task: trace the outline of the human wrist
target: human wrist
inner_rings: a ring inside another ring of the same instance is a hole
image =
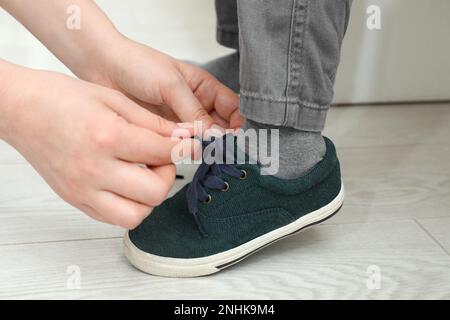
[[[114,29],[108,30],[107,35],[101,38],[94,35],[88,38],[84,39],[78,52],[64,62],[71,70],[73,73],[81,79],[91,82],[109,86],[111,81],[113,72],[111,69],[116,67],[117,63],[117,59],[120,59],[120,48],[127,40],[124,36]]]
[[[3,86],[0,96],[0,138],[4,140],[15,147],[18,147],[17,143],[19,142],[21,136],[27,131],[29,122],[33,118],[35,114],[33,110],[44,104],[42,99],[47,98],[48,89],[51,85],[48,80],[48,76],[50,72],[22,67],[14,64],[0,67],[0,79],[5,79],[6,86]]]
[[[16,118],[15,113],[18,107],[19,102],[23,97],[23,92],[19,91],[23,68],[12,64],[2,60],[0,60],[0,77],[1,81],[0,94],[0,139],[7,140],[12,135],[14,119]]]

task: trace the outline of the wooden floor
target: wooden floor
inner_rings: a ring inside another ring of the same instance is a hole
[[[338,215],[324,224],[277,243],[218,275],[194,279],[166,279],[143,274],[132,267],[122,254],[122,240],[123,230],[92,221],[59,200],[21,156],[4,143],[0,144],[0,298],[86,298],[219,299],[279,299],[288,298],[315,299],[450,298],[450,105],[428,105],[356,107],[335,107],[329,114],[326,134],[335,141],[341,159],[347,194],[344,206]],[[184,167],[179,170],[189,176],[193,169]]]

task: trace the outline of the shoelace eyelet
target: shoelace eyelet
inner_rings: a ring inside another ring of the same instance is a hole
[[[221,189],[222,192],[227,192],[230,188],[229,184],[226,182],[224,182],[224,188]]]
[[[212,197],[209,193],[207,196],[207,199],[203,202],[207,204],[211,202],[212,201]]]
[[[241,174],[240,178],[241,180],[245,180],[247,177],[248,176],[247,171],[243,170],[241,170]]]

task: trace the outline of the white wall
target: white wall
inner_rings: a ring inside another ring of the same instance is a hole
[[[450,0],[354,0],[352,14],[349,28],[343,49],[343,55],[336,83],[335,102],[374,102],[397,101],[431,100],[450,99]],[[366,8],[373,3],[381,7],[382,30],[369,31],[366,26]]]

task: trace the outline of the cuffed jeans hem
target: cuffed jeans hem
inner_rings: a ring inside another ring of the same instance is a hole
[[[325,124],[327,112],[329,108],[328,106],[313,106],[313,104],[305,102],[273,100],[261,97],[247,96],[241,93],[240,100],[240,109],[241,113],[245,118],[256,122],[285,127],[289,127],[304,131],[317,132],[323,131]]]
[[[238,31],[232,31],[219,27],[217,27],[216,32],[216,39],[218,43],[226,47],[234,49],[239,50],[239,35]]]

